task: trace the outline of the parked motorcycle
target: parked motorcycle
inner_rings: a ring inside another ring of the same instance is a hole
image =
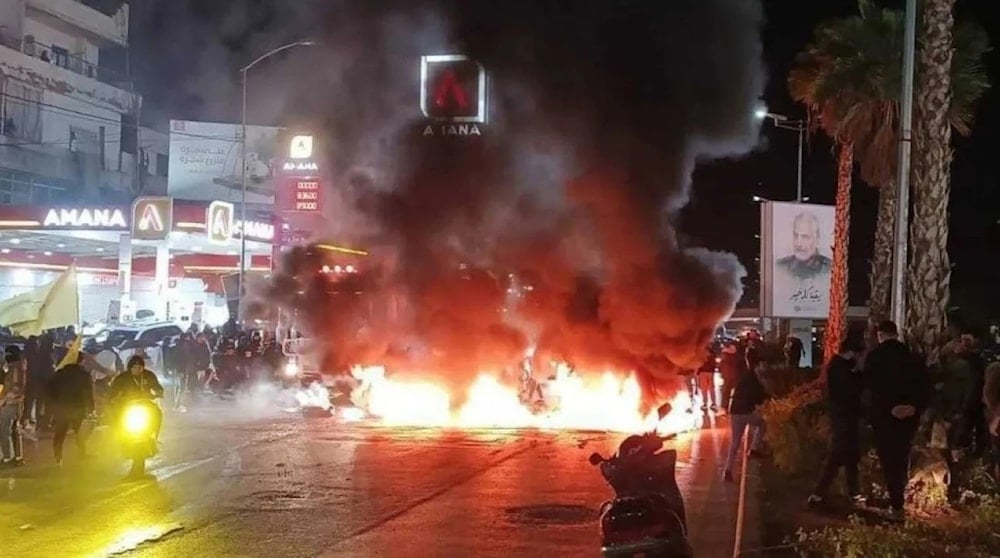
[[[687,538],[686,515],[683,500],[675,475],[677,452],[673,448],[661,452],[664,442],[675,438],[676,434],[661,436],[657,434],[654,427],[653,431],[643,434],[630,436],[621,443],[616,455],[606,458],[595,452],[588,459],[592,465],[599,466],[602,475],[615,491],[615,498],[602,504],[600,512],[602,541],[602,555],[606,557],[691,557],[692,550]],[[657,410],[661,421],[671,410],[670,404],[665,404]]]

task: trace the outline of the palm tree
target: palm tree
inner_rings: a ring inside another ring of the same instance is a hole
[[[897,159],[899,100],[901,86],[904,15],[901,11],[874,8],[868,0],[859,0],[859,15],[822,22],[816,29],[815,40],[798,55],[788,80],[792,98],[807,105],[811,125],[833,139],[841,148],[837,190],[837,223],[849,226],[850,173],[843,172],[844,146],[851,146],[863,180],[879,189],[875,244],[870,274],[871,293],[870,310],[872,316],[883,317],[888,315],[896,201],[895,180]],[[964,50],[951,67],[951,81],[967,93],[950,105],[945,119],[961,133],[968,133],[972,105],[986,88],[979,62],[986,49],[980,38],[986,36],[980,27],[973,25],[959,25],[956,32],[956,46]],[[846,283],[842,286],[831,284],[830,312],[825,352],[828,356],[842,337],[846,311]],[[835,230],[834,266],[838,265],[838,252],[843,253],[842,270],[834,270],[834,278],[841,274],[846,278],[847,233],[838,237]]]
[[[932,360],[936,360],[939,344],[946,330],[951,268],[947,251],[948,229],[948,204],[950,197],[951,129],[968,134],[973,117],[971,107],[989,86],[981,61],[982,55],[990,49],[985,32],[954,23],[953,12],[955,0],[925,0],[923,4],[915,98],[914,158],[912,172],[913,218],[910,224],[909,238],[912,252],[908,267],[906,290],[908,297],[906,328],[910,336]]]

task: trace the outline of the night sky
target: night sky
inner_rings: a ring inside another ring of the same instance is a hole
[[[239,65],[271,46],[313,34],[322,21],[307,15],[324,2],[300,0],[292,10],[285,3],[262,0],[147,0],[133,4],[135,59],[145,61],[134,65],[139,85],[146,96],[146,111],[160,127],[170,118],[238,121],[236,106]],[[756,261],[758,249],[759,207],[751,198],[754,194],[777,200],[791,200],[795,195],[797,134],[764,124],[760,149],[738,160],[701,164],[694,173],[692,201],[682,212],[679,226],[684,242],[734,252],[749,270],[744,305],[756,300]],[[1000,282],[1000,268],[989,255],[1000,254],[1000,183],[990,136],[1000,121],[1000,95],[995,87],[980,101],[972,136],[955,140],[950,251],[954,266],[952,303],[962,321],[981,324],[986,318],[1000,316],[1000,298],[992,291]],[[804,116],[804,109],[789,99],[785,78],[794,56],[812,36],[814,25],[827,18],[849,15],[857,9],[855,0],[826,0],[822,2],[791,2],[787,0],[764,0],[766,24],[762,35],[768,79],[764,100],[771,111],[795,118]],[[867,261],[870,256],[875,215],[876,193],[856,177],[852,203],[851,254],[851,304],[864,304],[867,293]],[[809,139],[804,162],[804,192],[812,203],[833,203],[835,180],[835,164],[830,141],[818,136]],[[988,1],[958,0],[958,18],[972,17],[985,26],[995,46],[1000,40],[1000,19],[988,17]],[[303,102],[303,91],[290,92],[282,105],[292,120],[309,116],[289,107],[313,106]],[[987,68],[994,83],[1000,73],[1000,49],[988,53]],[[276,122],[283,120],[280,109],[271,118]],[[882,3],[902,7],[902,0]],[[184,87],[184,83],[197,83],[198,87]]]
[[[950,240],[950,252],[953,265],[952,306],[960,306],[956,318],[978,326],[988,319],[1000,317],[1000,299],[995,291],[1000,282],[1000,268],[989,254],[1000,254],[1000,174],[995,163],[996,151],[991,139],[1000,122],[1000,49],[1000,19],[989,16],[988,1],[958,0],[957,18],[972,17],[988,30],[994,50],[987,54],[986,66],[994,86],[979,103],[972,135],[966,139],[954,134],[956,154],[953,167]],[[797,133],[765,125],[762,133],[765,143],[761,152],[738,161],[701,165],[694,175],[694,201],[686,210],[681,229],[708,247],[735,251],[747,267],[752,281],[759,242],[755,237],[759,229],[759,208],[750,196],[755,195],[777,200],[795,199]],[[818,21],[857,13],[855,0],[827,0],[823,2],[794,2],[770,0],[764,2],[767,21],[763,36],[769,78],[765,96],[770,111],[796,118],[805,116],[804,108],[790,99],[784,79],[796,53],[812,38],[812,30]],[[852,208],[850,263],[850,304],[864,305],[868,292],[868,260],[871,256],[877,195],[855,175]],[[836,165],[831,142],[824,137],[812,137],[804,155],[803,190],[812,203],[834,203]],[[743,303],[756,299],[756,292],[747,289]],[[880,3],[902,8],[904,1]]]

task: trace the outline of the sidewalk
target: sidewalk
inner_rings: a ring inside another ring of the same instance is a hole
[[[679,448],[678,480],[685,495],[689,527],[689,538],[697,556],[724,557],[733,556],[739,489],[739,476],[733,483],[722,481],[722,470],[729,442],[729,430],[727,420],[717,421],[717,427],[693,436],[687,448]],[[748,550],[760,548],[759,493],[759,465],[751,459],[747,485],[742,548]]]

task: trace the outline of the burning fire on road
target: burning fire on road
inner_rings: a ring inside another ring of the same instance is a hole
[[[757,142],[759,122],[754,116],[765,81],[760,68],[762,14],[758,2],[636,2],[625,12],[598,2],[505,1],[501,9],[417,0],[395,3],[395,18],[381,9],[333,19],[319,42],[329,47],[330,84],[323,84],[326,145],[330,146],[331,215],[316,236],[365,249],[355,274],[320,273],[337,264],[316,244],[290,249],[261,294],[262,308],[278,307],[322,347],[322,370],[350,370],[363,385],[361,405],[387,424],[640,430],[659,402],[676,403],[668,421],[692,421],[679,373],[699,367],[718,324],[730,316],[743,291],[744,269],[735,256],[698,247],[678,231],[683,209],[695,195],[691,177],[698,162],[746,154]],[[422,136],[426,120],[411,102],[419,85],[412,80],[420,53],[447,52],[456,45],[489,74],[489,114],[476,137]],[[538,362],[573,362],[577,373],[559,373],[543,387],[546,409],[522,401],[516,369],[529,347]]]
[[[556,376],[545,385],[546,398],[527,403],[519,390],[504,383],[497,375],[482,373],[472,382],[460,408],[452,407],[453,396],[445,386],[419,380],[410,381],[388,378],[383,366],[355,366],[350,372],[360,382],[350,396],[354,406],[339,408],[338,415],[347,422],[362,421],[369,417],[382,426],[562,430],[595,430],[617,432],[634,432],[655,429],[662,432],[683,432],[700,427],[701,416],[693,412],[694,401],[686,394],[678,393],[669,401],[674,411],[660,422],[653,411],[642,414],[642,395],[639,383],[634,375],[622,376],[608,371],[598,375],[582,376],[569,372],[567,366],[559,365]],[[296,394],[301,407],[330,408],[329,392],[319,384],[314,384]]]

